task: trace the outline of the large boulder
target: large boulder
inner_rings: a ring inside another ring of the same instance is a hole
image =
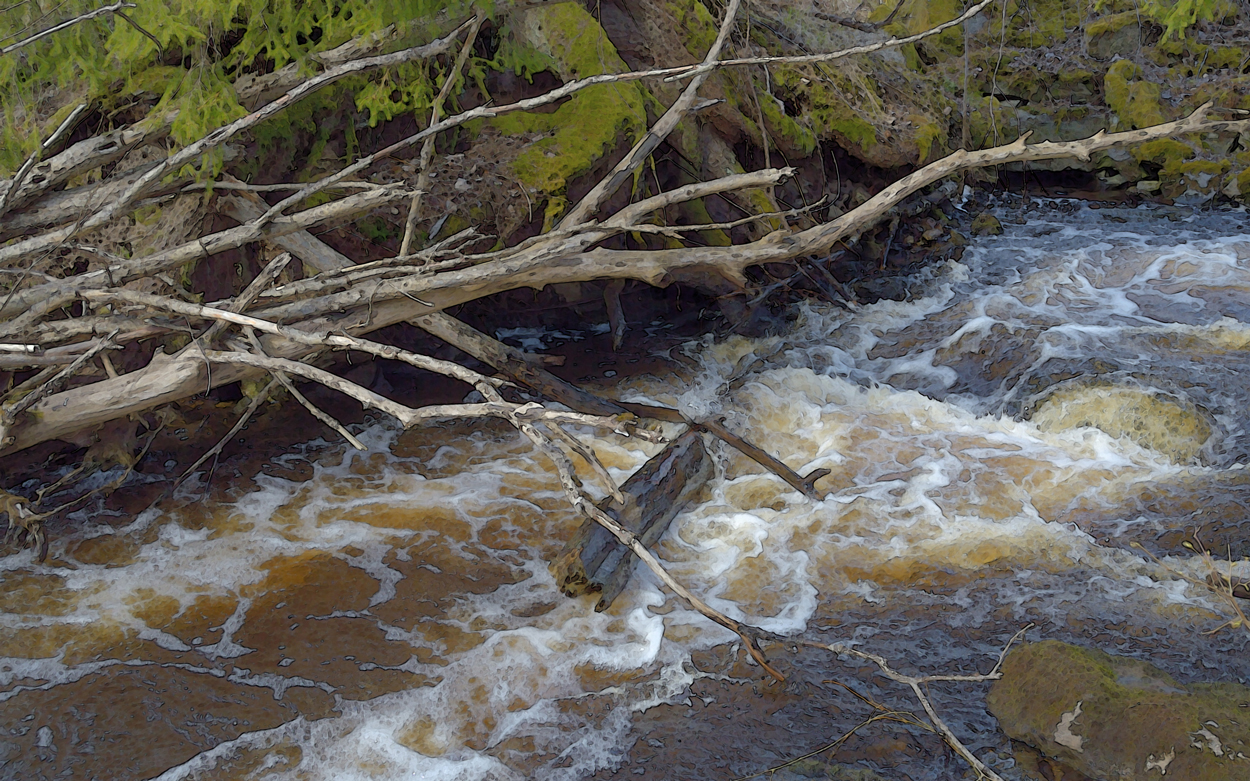
[[[1141,781],[1174,778],[1189,781],[1235,781],[1250,778],[1250,687],[1221,683],[1183,685],[1148,663],[1054,641],[1046,641],[1020,647],[1005,659],[1002,678],[995,683],[989,695],[989,707],[1007,735],[1032,746],[1065,765],[1100,781]]]

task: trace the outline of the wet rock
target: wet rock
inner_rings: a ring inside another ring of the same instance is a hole
[[[1200,781],[1230,781],[1250,777],[1250,722],[1245,715],[1250,703],[1250,688],[1234,684],[1214,683],[1184,686],[1150,664],[1051,640],[1024,646],[1006,657],[1002,677],[991,689],[988,704],[1006,735],[1040,749],[1044,754],[1092,778],[1114,781],[1142,781],[1164,777]]]
[[[999,235],[1004,231],[998,218],[987,212],[983,212],[973,219],[971,226],[971,230],[973,234],[978,236],[993,235]]]
[[[1111,15],[1089,23],[1085,31],[1086,44],[1089,55],[1095,59],[1107,61],[1117,57],[1132,57],[1138,55],[1143,43],[1143,31],[1141,15],[1133,10]],[[1157,33],[1152,36],[1157,38]],[[1148,34],[1155,32],[1151,30]]]
[[[1096,427],[1114,437],[1126,437],[1140,445],[1166,455],[1175,462],[1184,463],[1196,459],[1213,435],[1215,428],[1209,414],[1188,400],[1156,389],[1106,383],[1079,383],[1058,387],[1039,405],[1030,418],[1044,431],[1062,431],[1085,426]]]
[[[778,774],[773,774],[775,778],[785,778],[788,770],[791,778],[814,779],[827,779],[833,781],[885,781],[884,777],[867,768],[851,766],[852,765],[830,763],[815,759],[807,759],[795,763]]]

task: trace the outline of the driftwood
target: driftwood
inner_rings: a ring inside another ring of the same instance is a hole
[[[659,285],[682,270],[703,270],[745,284],[744,269],[753,264],[787,260],[825,251],[836,242],[878,220],[906,196],[943,177],[971,168],[1017,161],[1089,156],[1097,151],[1190,132],[1240,132],[1250,128],[1250,120],[1210,121],[1208,103],[1184,119],[1150,128],[1096,136],[1075,142],[1029,144],[1023,137],[1012,144],[976,152],[957,151],[890,186],[857,209],[823,225],[797,232],[777,231],[751,244],[728,247],[692,247],[679,250],[612,250],[591,246],[628,229],[654,209],[711,193],[781,181],[788,169],[733,176],[643,200],[605,221],[573,231],[558,231],[517,248],[448,262],[462,267],[345,284],[346,289],[310,299],[266,306],[283,291],[279,287],[258,298],[260,318],[296,323],[293,327],[314,333],[329,330],[363,333],[495,293],[519,287],[610,278],[632,278]],[[186,353],[180,358],[156,357],[148,367],[120,378],[57,393],[35,406],[36,415],[0,433],[0,455],[117,417],[201,392],[209,380],[200,360]],[[251,241],[271,239],[352,215],[409,194],[392,189],[381,189],[353,195],[261,226],[254,222],[215,234],[188,245],[102,271],[88,272],[72,281],[80,286],[101,287],[139,278]],[[74,288],[65,282],[46,282],[13,294],[0,304],[0,341],[17,341],[48,313],[75,300]],[[269,354],[295,358],[307,352],[287,343],[267,344]],[[240,370],[214,373],[213,385],[233,382],[258,373]]]
[[[699,433],[692,429],[670,443],[658,454],[650,459],[621,486],[624,501],[608,498],[599,504],[599,509],[611,516],[624,528],[638,536],[641,543],[649,547],[662,536],[675,516],[705,485],[712,474],[711,460],[708,456]],[[596,611],[606,610],[626,586],[636,557],[598,523],[587,518],[549,567],[562,592],[570,597],[599,592]]]

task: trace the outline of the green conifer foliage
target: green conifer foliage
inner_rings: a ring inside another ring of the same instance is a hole
[[[175,111],[170,135],[175,144],[186,144],[246,113],[234,91],[234,80],[245,73],[272,70],[294,62],[312,64],[308,56],[392,26],[407,33],[393,43],[393,48],[425,42],[455,26],[471,8],[464,0],[139,0],[137,7],[126,9],[135,26],[111,14],[87,20],[0,57],[0,172],[8,176],[77,102],[90,102],[106,119],[125,106],[152,106],[148,122],[162,122]],[[417,62],[336,87],[357,89],[356,104],[373,125],[405,111],[427,108],[433,92],[428,65]],[[0,9],[0,47],[7,46],[40,31],[100,7],[99,0],[28,0]]]

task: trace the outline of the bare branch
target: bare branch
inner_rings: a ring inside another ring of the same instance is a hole
[[[25,396],[11,407],[0,411],[0,431],[11,426],[16,418],[40,400],[59,389],[61,385],[83,367],[96,355],[106,349],[117,348],[111,340],[116,335],[116,331],[90,350],[80,356],[68,366],[62,370],[33,392]],[[7,444],[0,441],[0,445]]]
[[[1014,633],[1000,653],[997,661],[990,673],[982,675],[950,675],[908,676],[893,670],[886,659],[880,656],[855,649],[840,643],[825,645],[804,640],[801,645],[825,649],[839,655],[846,655],[870,661],[877,665],[883,674],[892,680],[909,686],[921,704],[933,725],[951,747],[983,777],[996,781],[1004,781],[1001,777],[982,762],[958,739],[937,713],[921,688],[922,684],[943,681],[966,682],[983,682],[1002,678],[1001,667],[1009,648],[1033,625],[1029,625]]]
[[[254,396],[244,412],[228,432],[211,448],[207,451],[180,476],[168,490],[169,494],[175,490],[208,459],[220,453],[224,447],[246,424],[251,417],[260,407],[275,389],[281,384],[275,377]]]
[[[688,71],[668,77],[668,81],[684,79],[717,68],[788,63],[795,64],[822,63],[859,54],[864,54],[917,42],[965,22],[989,5],[994,0],[981,0],[958,17],[935,27],[917,34],[903,38],[893,37],[887,40],[837,51],[832,53],[792,56],[758,57],[727,60],[699,66]]]
[[[129,281],[171,269],[250,242],[281,236],[325,223],[332,223],[406,197],[409,193],[393,188],[383,188],[363,192],[278,219],[263,227],[252,223],[221,231],[155,254],[78,275],[68,280],[40,285],[16,292],[0,309],[0,321],[30,312],[34,307],[47,307],[51,298],[68,285],[82,288],[124,284]],[[11,332],[19,332],[28,325],[18,325],[12,319],[0,327],[0,338]]]
[[[624,504],[625,498],[606,468],[589,447],[585,445],[558,425],[552,425],[548,429],[556,439],[582,458],[604,485],[606,492],[619,503]]]
[[[257,276],[239,295],[235,300],[229,303],[228,311],[235,313],[243,312],[276,278],[288,264],[292,258],[291,253],[283,252],[268,263]],[[229,326],[227,320],[217,320],[201,338],[205,345],[211,345],[216,336]]]
[[[115,201],[80,223],[0,248],[0,264],[10,263],[13,259],[45,250],[67,240],[81,230],[88,230],[104,224],[130,207],[152,183],[158,181],[169,172],[178,170],[239,133],[273,116],[308,94],[348,76],[371,69],[396,65],[442,53],[459,34],[462,26],[446,37],[425,45],[389,54],[355,60],[334,68],[306,81],[277,99],[239,119],[212,132],[168,157],[138,179]]]
[[[512,420],[558,424],[583,425],[614,431],[623,436],[636,436],[649,442],[661,436],[638,426],[636,420],[588,415],[546,409],[537,404],[515,404],[504,402],[494,402],[436,405],[414,409],[393,401],[324,370],[300,362],[239,352],[205,351],[203,356],[211,362],[252,366],[268,372],[281,371],[304,377],[350,396],[370,408],[376,409],[395,418],[406,428],[425,423],[459,418],[490,417]]]
[[[1027,144],[1026,137],[1006,146],[969,153],[961,150],[918,171],[878,194],[858,209],[824,225],[798,232],[777,231],[751,244],[728,247],[696,247],[656,251],[584,249],[612,230],[642,222],[642,215],[629,209],[652,208],[693,188],[682,188],[624,210],[605,225],[546,236],[517,248],[488,256],[470,256],[452,263],[477,262],[471,267],[359,284],[310,300],[285,303],[256,312],[257,318],[273,323],[323,318],[300,325],[305,334],[328,330],[361,333],[517,287],[627,277],[659,285],[684,268],[718,272],[745,285],[744,269],[750,265],[819,254],[850,233],[863,230],[913,192],[945,176],[975,167],[1013,161],[1089,156],[1098,151],[1183,133],[1206,132],[1240,132],[1250,127],[1250,120],[1213,121],[1206,119],[1209,103],[1184,119],[1154,127],[1111,134],[1102,133],[1082,141]],[[119,378],[65,391],[38,404],[39,419],[0,433],[0,454],[177,398],[203,387],[205,379],[191,358],[174,360],[161,355],[150,366]],[[0,319],[43,307],[76,289],[107,284],[109,273],[140,276],[168,262],[171,266],[247,240],[256,233],[241,227],[173,251],[134,261],[132,266],[85,274],[67,282],[43,284],[16,294]],[[340,208],[347,200],[375,197],[364,193],[278,221],[268,229],[286,235],[316,221],[319,209]],[[307,346],[266,344],[273,355],[296,356],[308,352]],[[241,368],[223,371],[213,379],[233,381],[251,374]],[[0,329],[0,341],[31,341],[11,338],[12,320]],[[93,408],[89,415],[80,414],[86,404]]]
[[[97,17],[119,12],[123,8],[135,8],[137,4],[130,2],[118,2],[108,6],[105,6],[48,28],[18,42],[0,49],[0,56],[6,55],[14,51],[60,31]]]
[[[284,372],[274,371],[272,375],[287,391],[317,419],[340,434],[345,439],[356,449],[362,451],[367,449],[363,443],[336,420],[316,406],[300,393]],[[264,350],[251,327],[245,327],[248,339],[254,350],[261,355],[265,355]]]
[[[14,196],[26,179],[30,172],[41,159],[43,154],[58,143],[61,138],[71,129],[88,105],[83,103],[77,106],[62,122],[54,132],[31,154],[12,179],[8,188],[0,199],[0,219],[2,219],[15,200]]]
[[[569,228],[588,220],[598,209],[605,199],[609,198],[642,164],[690,111],[698,97],[697,93],[711,71],[711,66],[719,59],[720,53],[733,28],[741,0],[730,0],[717,36],[703,61],[704,70],[697,72],[679,97],[612,171],[597,183],[559,223],[558,228]]]
[[[136,304],[189,316],[236,324],[279,336],[296,343],[318,348],[327,347],[350,348],[380,357],[403,361],[418,368],[446,375],[473,385],[481,383],[499,384],[503,382],[472,371],[453,362],[415,354],[395,347],[341,334],[315,334],[246,315],[137,291],[116,289],[112,290],[91,290],[77,291],[77,296],[90,301],[122,302]]]
[[[420,172],[405,224],[405,230],[399,253],[406,256],[411,248],[412,239],[419,214],[421,196],[429,187],[429,170],[434,150],[435,136],[431,135],[425,139],[421,150],[418,167]],[[466,62],[474,44],[483,19],[477,16],[466,35],[465,42],[453,66],[448,70],[439,93],[435,98],[431,113],[430,125],[438,122],[442,115],[443,105]]]
[[[759,641],[780,639],[775,635],[755,627],[735,621],[707,604],[670,575],[660,562],[633,532],[626,529],[610,516],[597,507],[585,494],[567,456],[544,435],[519,415],[508,418],[554,463],[567,498],[580,513],[598,523],[632,551],[666,586],[700,613],[716,623],[732,631],[742,639],[752,657],[774,679],[784,682],[786,677],[770,665],[759,646]]]

